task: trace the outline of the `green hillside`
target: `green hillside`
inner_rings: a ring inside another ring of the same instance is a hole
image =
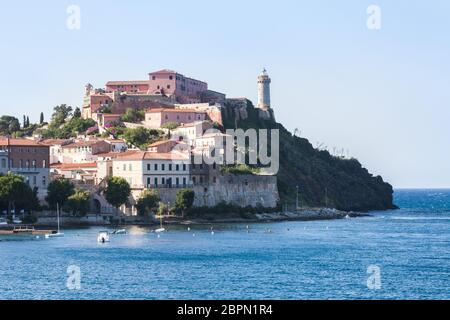
[[[278,185],[282,204],[295,205],[296,193],[296,186],[299,186],[301,206],[322,207],[326,206],[348,211],[362,211],[391,209],[396,208],[393,202],[393,189],[391,185],[383,181],[382,177],[372,175],[355,159],[345,159],[333,156],[327,151],[320,151],[314,148],[307,139],[294,136],[280,124],[272,120],[264,120],[259,118],[257,109],[248,100],[246,110],[247,116],[242,116],[242,110],[238,113],[236,108],[227,105],[223,112],[224,128],[234,129],[236,125],[243,129],[253,128],[280,129],[280,169],[278,175]]]

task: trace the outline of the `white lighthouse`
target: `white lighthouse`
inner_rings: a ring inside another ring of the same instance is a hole
[[[258,77],[258,102],[257,107],[261,109],[266,111],[270,109],[271,105],[270,98],[270,86],[271,80],[265,68],[264,68],[262,72]]]

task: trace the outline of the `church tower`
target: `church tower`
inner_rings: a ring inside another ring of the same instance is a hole
[[[266,111],[270,109],[271,105],[270,98],[270,86],[271,80],[265,68],[262,72],[258,77],[258,101],[257,108],[261,109]]]

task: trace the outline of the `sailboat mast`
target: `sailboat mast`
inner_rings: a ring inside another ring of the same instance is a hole
[[[60,225],[59,214],[59,205],[57,202],[57,230],[59,234],[60,229]]]

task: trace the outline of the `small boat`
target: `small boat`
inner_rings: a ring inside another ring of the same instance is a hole
[[[15,224],[22,224],[22,220],[15,218],[13,220],[14,225]]]
[[[97,240],[99,243],[103,243],[110,242],[109,234],[108,231],[101,231],[98,233]]]
[[[117,229],[119,230],[115,230],[111,233],[115,235],[120,235],[127,234],[127,233],[126,229]]]
[[[4,218],[0,218],[0,225],[8,225],[8,223],[6,219]]]
[[[64,237],[64,233],[61,233],[60,230],[60,219],[59,206],[57,203],[57,232],[55,233],[48,234],[48,237],[46,235],[46,238],[52,238],[60,237]]]
[[[351,217],[347,214],[345,217],[345,219],[350,219]]]

